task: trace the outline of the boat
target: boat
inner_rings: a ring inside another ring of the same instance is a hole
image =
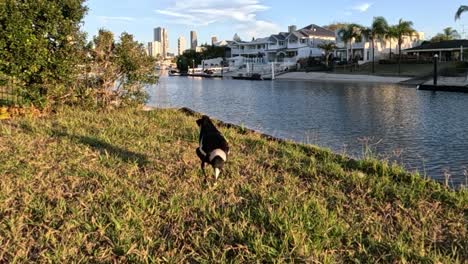
[[[263,79],[260,74],[253,73],[255,74],[252,74],[248,76],[244,76],[241,74],[237,76],[233,76],[232,78],[238,80],[263,80]]]
[[[212,78],[221,78],[224,76],[218,75],[214,75],[202,73],[192,73],[194,74],[189,73],[188,75],[187,73],[187,76],[194,77]]]
[[[170,70],[168,73],[169,76],[181,76],[181,73],[177,71],[173,70]]]

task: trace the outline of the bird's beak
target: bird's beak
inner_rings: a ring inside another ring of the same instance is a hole
[[[215,170],[215,178],[217,181],[217,177],[218,178],[220,173],[220,169],[216,168],[215,168],[214,172]]]

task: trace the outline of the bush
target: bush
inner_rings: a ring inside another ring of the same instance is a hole
[[[16,100],[15,104],[43,109],[55,108],[59,105],[68,104],[98,105],[106,106],[112,103],[118,104],[143,103],[146,97],[142,87],[146,83],[154,83],[156,79],[153,59],[146,55],[144,46],[133,40],[133,35],[125,33],[121,35],[119,43],[115,43],[111,32],[102,29],[92,43],[85,45],[85,34],[80,31],[80,26],[87,9],[84,5],[84,0],[27,1],[3,0],[0,5],[0,79],[1,85],[14,90],[14,97],[22,100]]]
[[[72,91],[79,72],[78,66],[83,60],[84,35],[79,28],[87,8],[83,5],[84,0],[29,1],[3,0],[0,6],[0,71],[5,75],[8,86],[15,87],[17,94],[21,96],[23,103],[41,108],[45,108],[67,98]]]
[[[100,107],[141,104],[146,102],[147,95],[143,88],[145,84],[151,84],[157,81],[156,72],[154,68],[155,64],[155,60],[146,54],[145,50],[142,44],[134,41],[133,36],[127,33],[122,33],[117,44],[115,41],[112,32],[105,30],[100,30],[98,36],[94,37],[93,43],[89,43],[88,47],[94,47],[89,49],[90,58],[88,70],[89,69],[86,87],[93,90],[89,94],[96,99],[97,105]]]

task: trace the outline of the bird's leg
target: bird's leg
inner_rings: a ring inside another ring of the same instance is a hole
[[[203,160],[201,163],[201,169],[203,173],[203,174],[206,178],[205,167],[205,163]]]

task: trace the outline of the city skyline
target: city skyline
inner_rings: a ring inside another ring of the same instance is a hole
[[[170,51],[169,48],[170,47],[169,42],[168,35],[168,31],[166,28],[162,27],[158,27],[153,29],[153,41],[161,43],[161,46],[162,56],[165,58]]]
[[[423,5],[413,2],[398,0],[390,2],[380,0],[371,2],[348,0],[340,0],[322,5],[307,1],[297,1],[293,4],[275,0],[270,1],[258,0],[238,0],[230,2],[213,0],[201,0],[196,3],[188,0],[163,0],[156,2],[148,0],[141,0],[135,5],[126,1],[114,1],[109,9],[110,2],[105,0],[89,0],[87,3],[89,10],[85,19],[84,28],[90,38],[97,33],[98,29],[103,28],[111,30],[118,36],[124,31],[135,35],[136,39],[145,44],[152,40],[151,29],[160,26],[166,28],[170,32],[169,43],[177,43],[178,36],[183,36],[188,40],[191,29],[197,31],[198,44],[211,43],[211,36],[216,35],[219,40],[230,40],[236,32],[242,39],[251,39],[251,37],[262,37],[281,31],[287,31],[289,25],[295,25],[300,28],[309,24],[325,25],[334,22],[354,22],[366,25],[370,24],[374,16],[385,16],[390,24],[395,24],[401,18],[414,22],[414,27],[419,31],[425,32],[426,38],[430,38],[446,27],[453,27],[465,37],[468,30],[468,16],[464,16],[458,21],[454,20],[455,11],[464,1],[443,2],[433,0],[425,1]],[[170,45],[169,52],[177,53],[177,45]]]
[[[196,31],[192,30],[191,32],[190,30],[190,49],[195,50],[198,45],[198,39]]]
[[[177,55],[182,55],[183,53],[187,48],[187,46],[185,37],[181,36],[178,39],[178,50]]]

